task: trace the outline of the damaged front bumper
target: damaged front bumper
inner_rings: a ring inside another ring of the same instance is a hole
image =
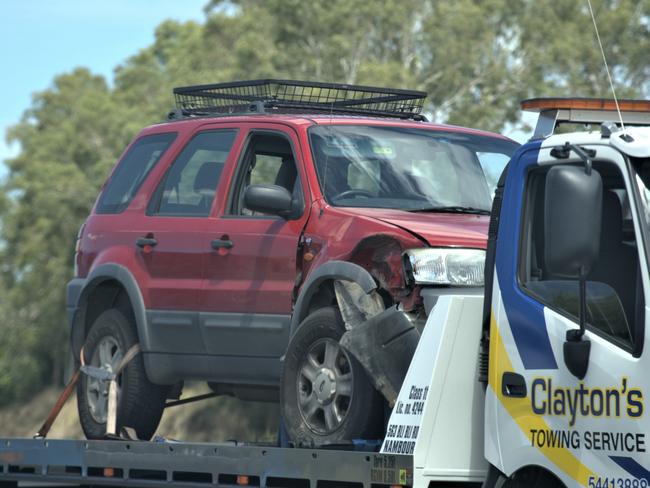
[[[346,331],[340,341],[341,345],[361,363],[375,386],[386,399],[391,407],[394,405],[419,341],[422,324],[414,322],[412,314],[405,312],[394,306],[380,312],[364,321],[354,320],[346,321]],[[443,295],[482,295],[483,288],[422,288],[421,293],[423,299],[426,316],[430,315],[439,297]],[[345,300],[349,310],[351,301],[359,304],[360,300]],[[342,293],[338,292],[336,297],[342,302]],[[356,313],[355,319],[364,314]]]
[[[384,396],[391,406],[394,404],[420,338],[420,334],[408,315],[396,307],[392,307],[345,332],[340,341],[341,345],[357,359],[368,373],[374,385]]]

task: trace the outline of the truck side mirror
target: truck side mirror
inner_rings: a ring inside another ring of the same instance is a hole
[[[559,165],[550,169],[546,178],[545,201],[545,266],[548,273],[567,278],[579,278],[581,274],[587,274],[598,256],[600,242],[602,203],[602,181],[599,173],[592,170],[589,174],[581,167]]]
[[[550,274],[566,278],[579,279],[580,306],[579,317],[580,328],[568,331],[564,347],[564,359],[569,371],[581,380],[586,374],[589,362],[590,342],[582,339],[585,331],[586,315],[586,277],[598,257],[600,244],[602,204],[602,180],[599,173],[591,170],[591,163],[583,167],[559,165],[551,168],[546,177],[544,216],[545,227],[544,250],[545,268]]]
[[[284,217],[288,216],[292,208],[292,197],[288,190],[282,186],[270,184],[256,184],[247,186],[244,195],[244,203],[245,207],[251,210],[269,214],[278,215]]]

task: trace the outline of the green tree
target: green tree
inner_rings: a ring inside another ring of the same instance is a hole
[[[9,131],[8,140],[20,142],[21,151],[16,158],[6,161],[8,176],[3,185],[5,200],[2,210],[2,247],[1,256],[4,292],[1,307],[10,331],[7,344],[2,344],[3,360],[18,367],[27,360],[30,364],[17,381],[0,381],[0,388],[15,387],[16,393],[25,392],[47,381],[60,378],[64,359],[65,332],[64,285],[71,277],[76,232],[94,199],[98,188],[128,138],[115,116],[109,90],[105,81],[82,68],[55,78],[52,88],[34,96],[32,107],[25,112],[21,121]]]

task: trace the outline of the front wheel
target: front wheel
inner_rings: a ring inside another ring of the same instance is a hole
[[[344,442],[356,439],[376,439],[381,437],[383,401],[371,383],[365,371],[359,362],[339,345],[339,341],[346,329],[338,309],[334,307],[325,307],[309,315],[301,324],[289,344],[283,367],[281,394],[283,420],[290,439],[299,445],[311,446]]]
[[[501,488],[566,488],[565,486],[555,475],[544,469],[532,467],[532,468],[525,469],[504,480],[501,484]]]
[[[118,404],[117,413],[117,432],[123,427],[130,427],[134,429],[139,439],[150,439],[157,428],[162,415],[169,387],[152,384],[146,376],[142,354],[137,354],[117,377]],[[136,325],[117,309],[110,309],[101,314],[92,325],[85,342],[84,353],[86,364],[113,372],[117,368],[125,354],[137,342]],[[79,417],[82,428],[88,439],[100,439],[105,437],[108,408],[108,396],[109,382],[96,379],[82,374],[77,386],[77,400]]]

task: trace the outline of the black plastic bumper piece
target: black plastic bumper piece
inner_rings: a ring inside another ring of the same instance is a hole
[[[74,278],[67,283],[66,292],[66,304],[67,308],[76,308],[78,304],[79,298],[84,287],[86,283],[86,279],[82,278]]]
[[[70,332],[71,344],[75,361],[78,356],[78,352],[81,348],[84,340],[83,331],[84,333],[83,327],[74,327],[74,324],[77,319],[78,313],[78,304],[81,293],[86,283],[86,279],[80,278],[75,278],[68,282],[66,289],[66,308],[67,318]]]
[[[68,321],[70,328],[72,328],[76,313],[79,299],[84,286],[85,286],[86,280],[82,278],[75,278],[67,283],[66,292],[66,308]]]
[[[395,307],[391,307],[378,315],[344,333],[340,341],[341,345],[357,359],[367,371],[375,386],[384,396],[392,406],[395,401],[407,372],[419,340],[420,334],[406,314]]]

